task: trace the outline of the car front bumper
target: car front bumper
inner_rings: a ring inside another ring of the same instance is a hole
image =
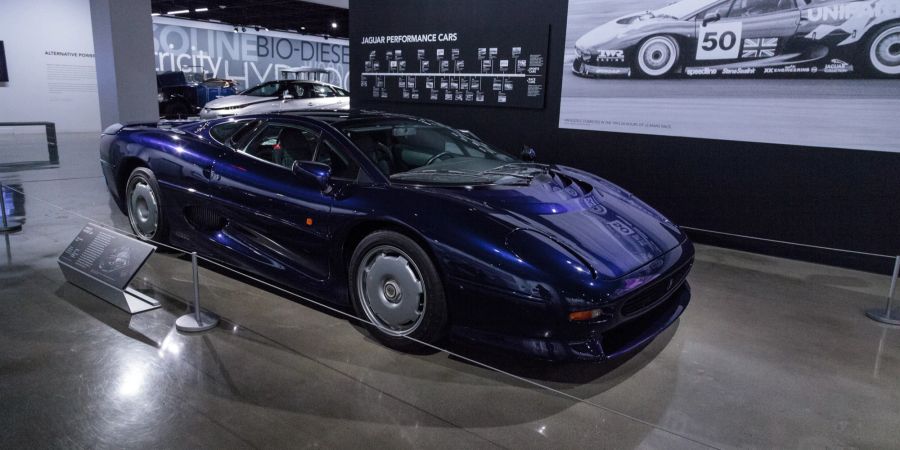
[[[645,269],[658,265],[654,272],[646,272],[643,268],[621,279],[627,281],[633,277],[655,273],[659,274],[641,288],[632,290],[616,298],[595,304],[589,309],[599,309],[600,314],[591,320],[575,321],[569,319],[569,312],[588,309],[583,304],[573,310],[568,301],[527,298],[458,279],[451,279],[448,288],[454,300],[451,310],[454,325],[451,331],[454,339],[527,355],[540,359],[556,361],[602,361],[619,357],[643,347],[675,322],[685,309],[691,298],[690,288],[686,279],[693,265],[694,249],[689,240],[647,265]]]
[[[599,63],[590,59],[586,59],[582,57],[577,57],[572,65],[572,71],[577,74],[585,76],[629,76],[632,70],[627,65],[623,66],[615,65],[611,63]]]

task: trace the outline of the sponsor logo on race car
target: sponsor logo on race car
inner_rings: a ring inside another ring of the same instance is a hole
[[[596,56],[596,61],[614,61],[619,62],[624,61],[625,57],[624,50],[598,50]]]
[[[752,75],[756,74],[757,70],[756,68],[724,68],[721,73],[724,75]]]
[[[758,69],[749,67],[741,68],[725,68],[719,69],[708,67],[690,67],[685,69],[684,73],[689,76],[701,76],[724,75],[747,76],[758,74]]]
[[[844,61],[837,59],[833,59],[823,67],[823,73],[848,73],[853,72],[854,66]]]
[[[718,74],[718,70],[713,68],[704,67],[696,68],[691,67],[685,69],[685,73],[690,76],[714,75]]]
[[[807,19],[812,22],[827,22],[848,21],[852,19],[861,19],[868,20],[891,16],[897,16],[900,11],[900,3],[888,0],[877,0],[869,2],[844,3],[818,7],[809,9],[805,11]]]
[[[819,70],[819,68],[815,66],[809,67],[802,67],[794,65],[788,65],[790,66],[778,67],[774,67],[764,68],[763,74],[765,74],[804,73],[817,73]]]

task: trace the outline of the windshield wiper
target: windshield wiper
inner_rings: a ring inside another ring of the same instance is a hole
[[[413,172],[404,172],[391,175],[389,178],[393,179],[397,179],[402,178],[421,175],[432,175],[436,174],[443,175],[452,175],[475,176],[480,174],[459,171],[453,170],[438,170],[430,169],[428,170],[421,170]]]
[[[493,175],[508,176],[516,178],[525,179],[530,181],[534,179],[534,175],[529,175],[501,172],[489,170],[490,171],[485,171],[478,173],[481,174]]]

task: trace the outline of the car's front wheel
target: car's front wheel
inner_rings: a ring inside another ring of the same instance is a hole
[[[160,242],[164,239],[167,228],[165,218],[162,212],[162,205],[157,181],[152,171],[143,167],[138,167],[133,170],[127,181],[125,192],[125,198],[127,206],[127,213],[131,227],[136,236],[143,240]]]
[[[874,33],[868,42],[868,61],[870,69],[877,75],[886,76],[895,76],[900,75],[900,24],[896,23],[884,26]]]
[[[635,64],[637,70],[640,75],[651,78],[662,77],[669,74],[674,68],[678,62],[680,50],[677,41],[670,36],[655,36],[648,39],[642,43],[637,52]]]
[[[349,274],[351,299],[358,317],[366,321],[366,326],[377,339],[387,346],[402,351],[416,351],[424,349],[417,341],[434,344],[444,337],[448,320],[445,294],[437,269],[426,252],[415,241],[404,235],[393,231],[377,231],[367,236],[360,242],[351,256]]]

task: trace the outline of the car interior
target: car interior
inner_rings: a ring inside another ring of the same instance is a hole
[[[362,128],[355,128],[345,132],[351,141],[387,176],[412,170],[444,160],[456,157],[493,158],[492,154],[466,143],[463,139],[455,138],[439,127],[423,126],[373,126]]]
[[[295,161],[315,161],[329,165],[332,169],[332,176],[339,178],[355,179],[359,168],[353,162],[340,152],[335,149],[333,144],[327,139],[320,140],[319,134],[307,129],[289,126],[269,125],[245,148],[244,152],[249,155],[291,170]]]

